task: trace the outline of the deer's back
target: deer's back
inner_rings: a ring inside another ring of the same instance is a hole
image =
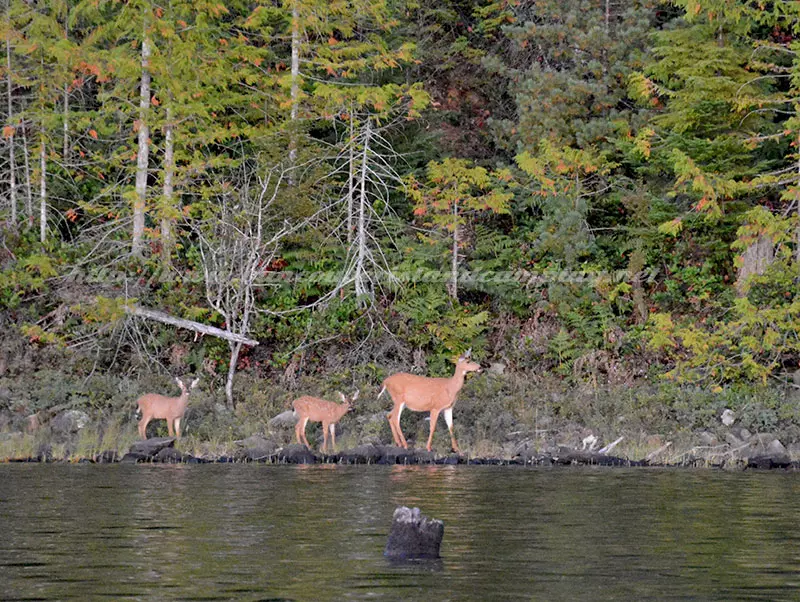
[[[411,410],[416,405],[437,400],[447,393],[447,384],[450,379],[425,377],[408,373],[397,373],[384,380],[383,385],[389,392],[393,400],[399,403],[405,403]]]
[[[309,396],[303,396],[294,400],[292,404],[296,412],[306,416],[313,421],[320,421],[332,417],[336,417],[343,407],[339,404],[326,400]]]
[[[143,413],[147,412],[157,418],[165,418],[169,415],[174,414],[180,414],[185,408],[185,403],[180,403],[180,398],[174,398],[168,397],[158,394],[147,394],[140,397],[137,401],[138,406]]]

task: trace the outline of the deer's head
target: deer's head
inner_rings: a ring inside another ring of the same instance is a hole
[[[461,356],[459,358],[457,362],[457,369],[460,369],[463,373],[476,372],[480,373],[482,369],[480,364],[470,361],[471,353],[471,347]]]
[[[188,396],[191,390],[195,389],[199,383],[200,378],[194,379],[188,388],[180,378],[176,377],[175,379],[183,394]]]
[[[359,390],[356,390],[352,396],[348,399],[343,393],[337,392],[339,396],[342,401],[342,405],[346,408],[344,412],[345,413],[349,412],[353,407],[359,395]]]

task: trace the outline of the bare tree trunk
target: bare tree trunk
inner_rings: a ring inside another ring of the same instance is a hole
[[[164,167],[163,202],[161,221],[162,264],[166,267],[170,266],[172,247],[172,220],[170,215],[170,211],[173,206],[174,200],[174,188],[173,184],[174,170],[174,148],[172,114],[172,109],[167,106],[166,113],[165,144]]]
[[[242,347],[242,343],[231,343],[230,346],[231,350],[230,361],[226,379],[225,389],[227,406],[231,409],[234,409],[233,388],[233,382],[240,352]]]
[[[69,162],[69,91],[68,86],[66,83],[64,86],[63,115],[63,141],[62,158],[65,169]]]
[[[40,155],[40,243],[46,242],[47,222],[47,207],[46,170],[46,142],[44,132],[44,128],[39,136],[41,136]],[[42,128],[45,126],[42,123]]]
[[[452,247],[451,270],[451,279],[448,292],[453,299],[458,300],[458,261],[459,257],[458,252],[459,240],[458,217],[458,202],[456,198],[453,204],[453,236]]]
[[[353,214],[355,191],[356,182],[355,181],[355,120],[351,104],[350,127],[349,154],[348,171],[348,185],[347,208],[347,240],[348,246],[352,243],[353,233]]]
[[[369,289],[365,282],[366,278],[366,272],[365,265],[368,253],[366,232],[367,222],[366,216],[368,199],[366,189],[368,157],[371,129],[370,119],[367,118],[365,129],[364,142],[364,147],[362,153],[358,218],[357,229],[357,254],[354,283],[356,296],[361,297],[362,295],[369,294]]]
[[[605,0],[605,16],[604,14],[605,20],[605,31],[607,34],[609,29],[610,13],[610,0]]]
[[[774,261],[774,244],[770,236],[761,236],[746,249],[743,255],[743,263],[737,278],[736,287],[740,294],[744,293],[746,286],[747,280],[750,276],[763,274],[766,270]]]
[[[798,224],[796,228],[796,238],[795,257],[795,261],[798,269],[800,269],[800,197],[797,200],[797,210]],[[798,174],[800,174],[800,153],[798,155],[798,159],[797,164]],[[798,144],[800,145],[800,135],[798,138]]]
[[[9,180],[10,202],[10,215],[12,227],[16,228],[18,218],[17,213],[16,184],[16,169],[14,132],[13,130],[8,138],[9,150]],[[6,36],[6,63],[7,103],[7,123],[11,125],[13,117],[12,88],[13,89],[11,74],[10,15],[10,0],[8,0],[6,9],[7,11],[7,24],[8,30]]]
[[[69,162],[70,149],[69,142],[69,86],[66,82],[64,85],[63,116],[63,138],[62,159],[65,169]],[[65,42],[69,41],[69,3],[65,1],[64,6],[65,13],[64,16],[64,34]]]
[[[147,36],[147,21],[144,25],[144,35],[142,43],[141,66],[140,102],[138,140],[137,165],[135,188],[136,195],[133,207],[133,220],[132,251],[133,255],[141,255],[143,250],[143,240],[145,221],[145,210],[146,206],[149,147],[148,141],[149,137],[148,114],[150,102],[150,85],[151,79],[149,69],[149,60],[151,52],[150,42]]]
[[[23,144],[23,150],[25,170],[26,192],[26,202],[25,206],[26,210],[26,216],[28,223],[28,227],[33,227],[34,221],[33,199],[32,182],[29,155],[29,151],[27,143],[27,129],[23,123],[21,123],[22,138]]]
[[[300,42],[300,34],[298,0],[294,0],[292,7],[292,35],[291,58],[291,101],[290,120],[291,132],[289,157],[290,165],[294,166],[297,156],[297,141],[296,124],[298,113],[299,87],[299,64]]]

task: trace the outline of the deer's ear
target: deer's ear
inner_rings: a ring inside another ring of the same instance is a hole
[[[354,393],[351,399],[354,402],[358,399],[360,391],[357,389]]]
[[[464,357],[466,358],[470,358],[471,356],[471,348],[470,348],[464,353]]]
[[[337,393],[342,401],[346,403],[347,401],[346,397],[343,394],[343,393],[337,391]]]
[[[175,377],[175,380],[179,387],[183,389],[185,386],[181,379],[179,377]]]
[[[198,377],[192,381],[191,386],[192,389],[196,388],[200,381],[200,378]]]

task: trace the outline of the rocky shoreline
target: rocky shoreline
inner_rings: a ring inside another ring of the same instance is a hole
[[[677,462],[668,462],[653,457],[635,460],[593,451],[565,448],[547,451],[538,451],[524,447],[512,458],[474,457],[454,453],[443,455],[419,449],[406,449],[390,445],[378,445],[368,444],[330,454],[315,452],[300,444],[280,445],[262,437],[254,436],[238,442],[240,448],[233,454],[214,457],[200,457],[182,452],[175,447],[176,439],[172,437],[152,438],[135,442],[125,454],[112,450],[104,451],[92,457],[69,461],[69,463],[120,464],[235,464],[258,463],[262,464],[421,465],[452,465],[537,466],[570,466],[649,467],[659,468],[682,467],[699,467],[732,470],[758,469],[765,470],[800,470],[800,462],[792,460],[776,439],[764,446],[765,437],[756,436],[753,445],[732,447],[728,444],[711,449],[691,449]],[[34,456],[6,459],[8,463],[38,462],[43,463],[68,463],[53,456],[50,448],[44,444]],[[728,447],[725,452],[720,447]]]

